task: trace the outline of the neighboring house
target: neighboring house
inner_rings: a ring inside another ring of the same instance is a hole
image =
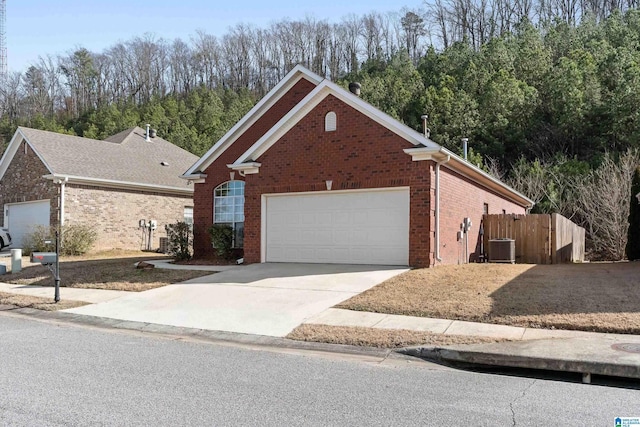
[[[25,237],[37,225],[56,225],[58,221],[58,207],[62,210],[63,225],[89,224],[98,232],[98,239],[93,249],[144,249],[149,243],[145,230],[139,226],[139,220],[156,220],[158,225],[150,247],[154,249],[159,247],[158,237],[165,235],[164,225],[192,216],[193,187],[179,177],[198,157],[159,137],[147,137],[145,130],[138,127],[126,130],[103,141],[20,127],[14,135],[0,161],[0,205],[4,207],[3,226],[9,228],[14,241],[12,247],[21,247]]]
[[[182,176],[195,184],[194,202],[195,254],[199,258],[213,252],[206,229],[215,223],[229,224],[236,230],[235,246],[244,248],[244,262],[289,262],[379,264],[421,266],[459,263],[462,256],[472,259],[479,257],[479,230],[483,213],[524,213],[534,204],[531,200],[417,132],[375,108],[354,94],[298,65]],[[469,234],[459,239],[460,226],[466,217],[473,222]],[[463,245],[469,245],[467,257]]]

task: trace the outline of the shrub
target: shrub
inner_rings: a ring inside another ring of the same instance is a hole
[[[83,255],[91,249],[97,240],[97,233],[93,227],[83,224],[75,224],[71,225],[66,225],[62,227],[61,255]]]
[[[65,256],[86,254],[93,246],[97,238],[97,232],[91,227],[84,224],[62,225],[60,247],[60,254]],[[40,251],[55,251],[55,237],[56,227],[36,226],[34,231],[26,235],[23,244],[23,251],[25,255]],[[45,243],[45,240],[51,240],[50,244]]]
[[[636,260],[640,259],[640,205],[639,201],[635,196],[640,193],[640,166],[635,171],[632,182],[631,193],[628,236],[626,251],[627,257],[630,260]]]
[[[190,250],[191,236],[192,234],[190,225],[188,223],[179,221],[174,224],[166,225],[165,227],[169,244],[169,253],[174,257],[176,261],[183,261],[191,259],[192,255]]]
[[[232,254],[233,238],[233,229],[230,225],[214,224],[208,229],[213,247],[215,248],[218,255],[226,259],[230,258]]]
[[[23,255],[29,255],[33,252],[50,252],[55,251],[55,228],[39,225],[34,228],[32,232],[26,235],[23,240]],[[45,240],[51,240],[50,244],[45,243]]]

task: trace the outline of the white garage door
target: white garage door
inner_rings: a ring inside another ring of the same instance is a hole
[[[266,205],[266,251],[265,258],[267,262],[336,263],[355,264],[408,265],[409,243],[409,189],[388,189],[379,191],[352,191],[291,195],[277,195],[265,197]]]
[[[50,221],[50,200],[41,200],[43,201],[9,204],[5,205],[5,226],[8,228],[12,238],[12,248],[22,248],[23,244],[23,240],[25,236],[33,231],[35,226],[41,225],[49,227]]]

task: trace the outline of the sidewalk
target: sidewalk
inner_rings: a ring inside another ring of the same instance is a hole
[[[507,339],[512,341],[484,344],[454,345],[445,347],[431,346],[417,346],[400,350],[401,353],[439,362],[452,364],[509,367],[580,373],[583,377],[583,382],[590,383],[592,374],[628,378],[640,379],[640,335],[613,334],[579,331],[538,329],[452,320],[436,319],[345,310],[332,308],[304,322],[336,326],[355,326],[382,329],[406,329],[453,335],[478,336]]]
[[[604,335],[600,333],[579,331],[539,329],[473,322],[386,314],[378,313],[353,311],[349,310],[331,308],[318,315],[306,320],[305,323],[311,323],[335,326],[349,326],[366,327],[378,329],[404,329],[418,331],[425,331],[438,334],[453,335],[479,336],[493,338],[513,340],[528,340],[556,338],[593,338]],[[618,335],[624,337],[629,335]]]
[[[131,294],[132,292],[123,291],[88,289],[62,287],[61,290],[62,297],[66,300],[79,301],[90,303],[97,303],[104,302],[119,298],[123,296]],[[0,292],[12,293],[16,294],[53,299],[54,295],[54,287],[48,286],[24,285],[9,284],[5,283],[0,283]]]

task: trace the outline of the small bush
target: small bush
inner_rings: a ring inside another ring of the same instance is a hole
[[[167,233],[167,237],[169,242],[169,253],[174,257],[176,261],[183,261],[191,259],[192,256],[190,248],[191,238],[192,234],[190,225],[188,223],[179,221],[174,224],[166,225],[165,229]]]
[[[62,225],[60,247],[60,254],[65,256],[78,255],[83,255],[91,249],[97,239],[97,232],[90,226],[84,224]],[[55,227],[37,226],[32,233],[27,234],[23,243],[23,251],[26,256],[33,252],[46,251],[55,251]],[[51,240],[50,244],[45,243],[45,240]]]
[[[33,231],[25,236],[23,240],[23,255],[29,255],[33,252],[51,252],[55,251],[55,228],[40,225],[35,227]],[[45,240],[51,240],[50,244],[45,243]]]
[[[66,225],[62,227],[62,232],[61,255],[83,255],[91,249],[97,240],[97,233],[93,227],[83,224],[75,224],[71,225]]]
[[[208,229],[213,247],[216,249],[217,254],[225,259],[229,259],[232,255],[233,237],[234,232],[231,226],[224,224],[214,224]]]

